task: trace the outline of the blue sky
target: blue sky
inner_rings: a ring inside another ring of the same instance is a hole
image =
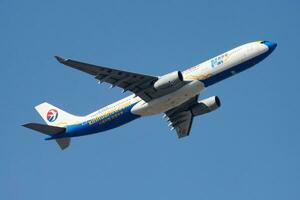
[[[29,1],[0,0],[1,49],[1,114],[0,167],[0,199],[75,199],[183,199],[278,200],[284,199],[295,200],[300,198],[300,165],[299,104],[300,98],[299,69],[300,1],[264,1],[260,0],[244,1],[88,1]],[[46,101],[75,114],[86,114],[126,96],[117,88],[109,90],[107,85],[98,85],[92,77],[58,64],[52,56],[57,55],[136,72],[158,75],[187,68],[234,47],[254,40],[268,40],[277,42],[278,46],[271,56],[255,67],[209,88],[202,94],[201,98],[218,95],[222,102],[222,107],[215,112],[196,118],[190,136],[180,140],[168,129],[167,124],[159,115],[137,120],[120,128],[94,135],[73,139],[70,149],[62,152],[54,142],[44,141],[44,135],[25,129],[19,125],[28,122],[43,122],[33,108],[37,104]]]

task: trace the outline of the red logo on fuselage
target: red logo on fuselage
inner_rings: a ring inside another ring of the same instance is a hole
[[[47,114],[47,120],[50,122],[54,122],[58,117],[58,111],[55,109],[50,109]]]

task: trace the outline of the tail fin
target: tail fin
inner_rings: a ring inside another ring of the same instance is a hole
[[[35,108],[40,115],[43,119],[48,125],[41,124],[35,123],[30,123],[23,125],[24,127],[29,128],[47,135],[53,136],[55,134],[60,134],[65,132],[66,130],[65,126],[66,127],[67,125],[76,123],[80,122],[83,118],[83,117],[73,115],[66,112],[46,102],[36,106]],[[58,138],[60,139],[56,139],[56,141],[62,150],[66,148],[70,145],[70,138]]]
[[[40,132],[44,134],[52,136],[52,135],[64,133],[66,130],[66,128],[65,128],[54,126],[47,125],[35,123],[27,123],[29,124],[24,124],[23,126],[30,129]],[[63,150],[69,146],[70,144],[70,138],[58,138],[60,139],[56,139],[56,141],[62,150]]]
[[[36,106],[35,108],[40,115],[48,125],[56,126],[60,127],[64,127],[69,124],[76,123],[81,120],[82,117],[73,115],[66,112],[46,102]]]

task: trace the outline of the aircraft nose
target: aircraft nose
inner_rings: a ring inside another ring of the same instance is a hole
[[[269,41],[263,41],[262,43],[266,45],[268,47],[269,51],[273,51],[277,46],[277,43]]]

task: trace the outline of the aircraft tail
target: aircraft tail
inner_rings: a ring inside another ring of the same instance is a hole
[[[69,146],[71,141],[71,138],[59,138],[61,139],[56,139],[57,144],[59,145],[62,150],[63,150]]]
[[[24,124],[23,126],[30,129],[40,132],[47,135],[52,136],[56,134],[61,134],[65,132],[66,130],[66,128],[54,126],[47,125],[43,124],[35,123],[27,123],[29,124]],[[56,141],[62,150],[63,150],[69,146],[70,144],[70,138],[57,138]]]
[[[77,123],[82,119],[82,117],[73,115],[66,112],[46,102],[43,103],[38,105],[35,108],[40,115],[47,124],[49,125],[61,127],[64,127],[70,124]]]
[[[37,131],[50,136],[57,134],[60,134],[65,132],[66,130],[66,128],[59,127],[36,123],[27,123],[29,124],[24,124],[23,126],[30,129]]]
[[[50,136],[54,136],[56,134],[61,134],[66,132],[66,126],[72,124],[77,123],[82,121],[83,117],[73,115],[66,112],[46,102],[43,103],[38,105],[35,108],[40,115],[47,124],[47,125],[43,124],[33,123],[24,124],[23,126],[30,129],[37,131]],[[66,148],[70,145],[70,138],[57,138],[56,141],[62,150]]]

